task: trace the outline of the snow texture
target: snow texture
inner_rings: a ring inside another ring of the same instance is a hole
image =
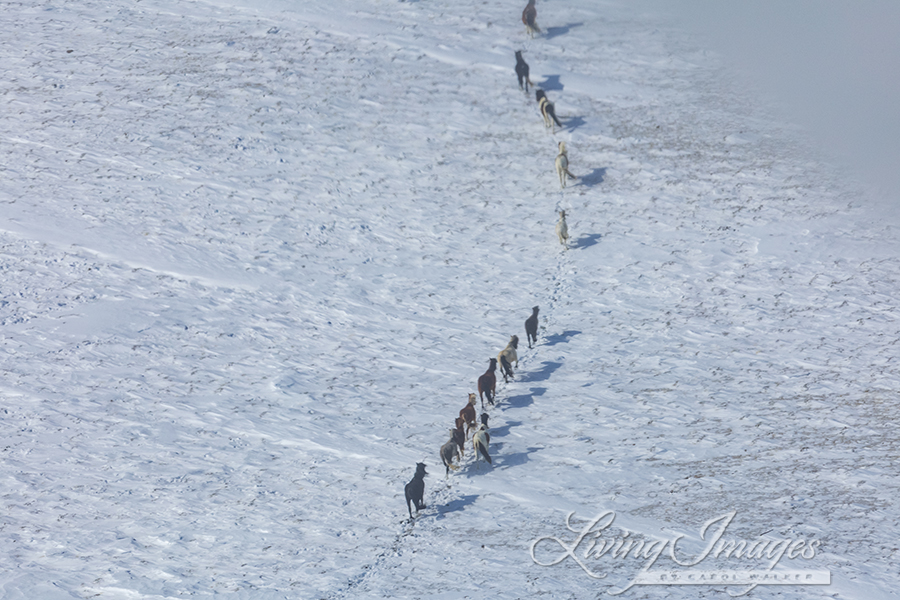
[[[525,2],[341,0],[255,5],[160,0],[4,3],[0,57],[0,281],[0,417],[0,598],[424,598],[604,598],[637,575],[641,560],[591,558],[605,579],[592,579],[572,560],[540,567],[529,552],[541,536],[573,537],[564,526],[615,510],[610,536],[684,536],[685,547],[701,547],[700,528],[706,521],[736,510],[729,537],[819,540],[817,556],[778,565],[831,572],[828,586],[759,586],[751,598],[893,599],[898,585],[898,283],[900,271],[896,224],[869,208],[858,187],[820,158],[795,127],[777,122],[708,52],[656,14],[624,0],[549,0],[536,4],[543,34],[529,39],[519,18]],[[476,380],[513,334],[520,337],[518,370],[489,411],[493,465],[475,464],[470,441],[459,469],[445,479],[438,452]],[[533,93],[520,92],[513,69],[518,48],[565,126],[554,133],[544,128]],[[718,585],[634,587],[625,598],[726,598],[738,588]],[[424,510],[409,521],[402,491],[420,460],[428,464]],[[561,191],[554,168],[558,141],[565,141],[576,180]],[[527,349],[523,324],[535,304],[541,307],[538,345]],[[571,246],[566,252],[553,234],[558,210],[566,210]],[[655,567],[677,567],[666,555]]]

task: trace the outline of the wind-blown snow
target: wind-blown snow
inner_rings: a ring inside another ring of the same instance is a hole
[[[897,581],[896,435],[899,248],[894,227],[867,211],[864,197],[810,149],[792,127],[777,123],[709,54],[661,19],[626,2],[582,0],[538,4],[543,37],[526,37],[518,4],[435,0],[416,2],[343,0],[250,8],[224,2],[78,2],[4,6],[0,127],[0,269],[2,486],[0,598],[146,598],[224,595],[242,598],[474,598],[592,598],[628,584],[641,563],[594,561],[609,577],[594,581],[571,561],[550,568],[535,564],[528,550],[540,536],[566,536],[565,521],[616,510],[617,525],[648,536],[681,531],[696,545],[703,522],[734,510],[733,536],[818,539],[818,556],[790,566],[831,571],[830,586],[760,586],[752,597],[893,598]],[[437,454],[477,378],[514,333],[522,339],[516,380],[498,387],[498,406],[490,408],[493,467],[476,467],[469,447],[460,469],[446,480]],[[533,81],[547,90],[566,128],[545,131],[533,97],[516,88],[515,49],[525,49]],[[629,598],[727,598],[725,587],[660,586],[630,589]],[[428,463],[424,510],[409,523],[402,490],[419,460]],[[579,180],[561,192],[552,162],[562,139]],[[539,345],[526,348],[523,323],[533,305],[542,307]],[[564,251],[554,235],[557,209],[566,209],[572,250]]]

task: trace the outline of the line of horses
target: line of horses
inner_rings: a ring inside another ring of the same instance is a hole
[[[508,343],[498,354],[496,358],[490,358],[487,370],[477,378],[477,394],[469,392],[467,404],[460,411],[453,428],[449,429],[449,438],[440,448],[439,454],[445,469],[445,478],[449,478],[450,470],[459,470],[459,464],[465,454],[465,445],[472,432],[472,446],[477,469],[482,458],[489,464],[494,464],[490,452],[489,414],[486,406],[495,406],[497,381],[497,366],[500,365],[500,373],[506,383],[515,378],[515,371],[518,367],[518,351],[519,337],[513,334]],[[405,495],[410,517],[413,518],[411,505],[415,504],[416,512],[426,507],[423,501],[424,489],[424,478],[427,474],[425,463],[418,463],[415,477],[405,486]],[[526,336],[529,350],[537,341],[539,306],[535,306],[525,323]],[[482,412],[479,417],[476,407],[480,398]]]
[[[440,448],[439,454],[445,469],[445,478],[449,478],[450,471],[459,469],[469,435],[473,430],[472,443],[477,469],[481,459],[493,465],[490,450],[489,415],[486,411],[485,396],[489,406],[495,406],[498,364],[505,383],[514,378],[514,367],[518,369],[518,336],[513,335],[504,349],[494,358],[490,358],[488,368],[477,380],[478,395],[469,392],[467,405],[461,409],[455,420],[455,426],[449,430],[450,437]],[[410,517],[413,517],[411,505],[415,505],[417,514],[424,507],[424,478],[427,474],[425,463],[417,463],[415,476],[405,487],[406,502]],[[535,95],[545,126],[555,132],[555,126],[564,127],[556,116],[554,106],[542,89],[536,89]],[[555,166],[563,189],[567,178],[577,179],[568,170],[568,158],[564,142],[559,142]],[[534,86],[530,79],[530,68],[522,56],[522,51],[515,51],[516,64],[515,70],[520,88],[527,93],[529,85]],[[541,31],[536,22],[535,0],[529,0],[521,19],[530,38]],[[526,337],[529,350],[537,341],[539,306],[534,306],[530,317],[525,322]],[[567,248],[568,231],[565,219],[565,211],[561,211],[556,233],[560,242]],[[479,397],[481,402],[480,424],[476,407]]]

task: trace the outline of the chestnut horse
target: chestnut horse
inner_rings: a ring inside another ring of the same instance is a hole
[[[522,21],[526,26],[527,33],[533,38],[535,31],[539,33],[541,31],[536,22],[536,13],[535,0],[529,0],[529,1],[526,7],[523,11],[522,17]]]
[[[475,407],[476,399],[476,395],[470,392],[468,404],[464,408],[460,410],[459,415],[467,425],[466,433],[466,437],[468,437],[468,432],[476,428],[477,426],[476,420],[477,414]]]

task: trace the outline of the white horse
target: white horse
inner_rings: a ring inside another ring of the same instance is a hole
[[[565,142],[561,140],[558,145],[559,152],[555,160],[555,166],[559,178],[561,189],[566,188],[567,178],[577,179],[570,172],[568,169],[569,164]]]
[[[490,464],[492,464],[492,460],[489,454],[490,435],[487,430],[486,426],[482,424],[473,436],[473,445],[476,456],[476,465],[478,465],[478,461],[479,455],[485,459]]]
[[[498,355],[498,361],[501,366],[501,372],[503,373],[505,382],[508,382],[508,377],[513,377],[512,368],[513,363],[517,369],[518,367],[517,347],[519,339],[518,336],[513,335],[507,345]]]
[[[561,244],[567,249],[568,232],[567,223],[565,218],[566,214],[564,210],[560,210],[560,216],[559,220],[556,225],[555,231]]]

